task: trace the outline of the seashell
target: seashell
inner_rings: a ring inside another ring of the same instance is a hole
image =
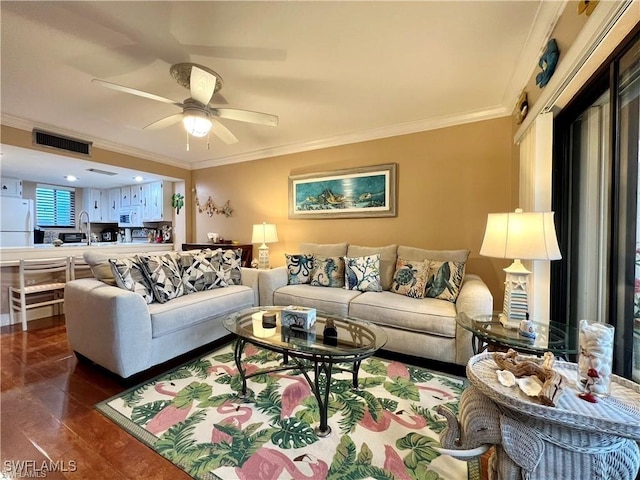
[[[515,385],[516,381],[515,377],[513,373],[507,370],[496,370],[497,377],[499,382],[503,385],[507,387],[511,387]]]
[[[534,397],[538,395],[542,389],[542,385],[540,381],[536,377],[532,376],[519,378],[517,382],[519,387],[526,395]]]

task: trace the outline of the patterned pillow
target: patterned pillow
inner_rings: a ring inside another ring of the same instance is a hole
[[[288,285],[305,284],[311,283],[311,272],[313,265],[314,256],[311,254],[285,254],[288,274]]]
[[[429,261],[415,261],[398,258],[396,264],[396,268],[392,285],[390,291],[413,298],[424,298],[428,278],[429,268]]]
[[[229,286],[224,278],[225,276],[220,252],[213,252],[209,250],[208,252],[204,251],[194,252],[192,251],[179,253],[179,260],[184,288],[185,294]]]
[[[351,290],[368,291],[378,292],[382,291],[380,275],[380,254],[359,257],[344,257],[345,265],[345,289]]]
[[[310,284],[313,286],[337,287],[341,288],[344,287],[344,262],[343,257],[328,257],[314,256],[313,268],[311,274],[311,280]]]
[[[426,260],[429,264],[429,277],[427,284],[426,296],[430,298],[435,298],[445,300],[452,302],[456,301],[463,281],[465,269],[465,262]]]
[[[177,254],[171,254],[167,253],[162,255],[138,255],[139,262],[142,264],[145,274],[150,284],[155,297],[158,302],[163,303],[183,295],[184,293],[184,288],[180,271],[177,261]]]
[[[142,267],[135,258],[108,259],[117,286],[121,288],[141,295],[147,304],[152,303],[155,299],[151,288],[142,270]]]
[[[242,283],[241,275],[242,255],[242,249],[229,249],[225,250],[219,249],[221,253],[222,263],[222,267],[224,271],[224,279],[228,285],[241,285]]]

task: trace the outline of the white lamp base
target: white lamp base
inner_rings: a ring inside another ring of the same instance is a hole
[[[502,325],[507,328],[519,328],[521,321],[527,319],[529,311],[529,306],[528,302],[529,296],[529,288],[528,284],[530,271],[525,268],[519,260],[514,260],[513,264],[504,270],[506,274],[505,289],[503,307],[503,311],[499,316],[499,320]]]
[[[262,244],[259,248],[258,267],[260,269],[269,269],[270,267],[269,256],[269,249],[267,245],[266,244]]]

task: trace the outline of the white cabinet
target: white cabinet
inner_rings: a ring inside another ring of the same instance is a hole
[[[171,202],[172,190],[172,182],[158,181],[142,185],[143,217],[143,221],[149,222],[168,221],[172,220]]]
[[[130,206],[143,206],[142,191],[142,185],[132,185],[131,188],[130,198],[131,198],[130,202]]]
[[[109,222],[117,223],[119,219],[119,213],[121,198],[121,188],[116,188],[108,190],[108,195],[107,212],[106,221]]]
[[[89,222],[102,222],[103,214],[102,192],[100,189],[86,188],[83,191],[83,209],[87,211],[89,215]]]
[[[131,206],[131,195],[132,187],[130,186],[124,186],[119,189],[120,191],[120,206],[123,207],[127,207]]]
[[[1,181],[0,191],[0,195],[5,196],[9,196],[22,198],[22,181],[14,178],[2,178]]]

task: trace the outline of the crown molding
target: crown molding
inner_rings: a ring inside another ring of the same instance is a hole
[[[35,128],[41,129],[52,133],[92,142],[92,147],[135,157],[190,170],[193,168],[190,163],[172,158],[150,153],[150,152],[96,138],[86,139],[87,135],[76,131],[69,130],[46,124],[40,123],[3,114],[0,114],[0,124],[30,132]]]
[[[206,168],[244,162],[297,153],[386,138],[416,133],[497,118],[510,115],[509,110],[501,104],[491,108],[419,121],[400,124],[359,132],[336,136],[318,140],[289,145],[270,148],[248,153],[201,161],[192,164],[192,169],[196,170]]]

